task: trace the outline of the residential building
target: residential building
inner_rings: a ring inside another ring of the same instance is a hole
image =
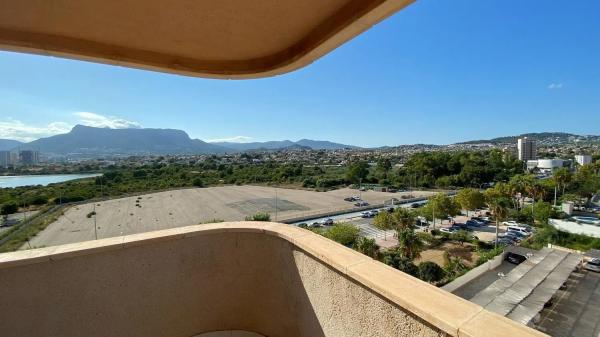
[[[21,150],[23,151],[19,151],[19,163],[22,165],[37,165],[39,162],[39,153],[38,151],[28,150]]]
[[[575,161],[581,166],[589,164],[592,162],[592,156],[590,155],[575,155]]]
[[[6,168],[7,167],[12,166],[11,159],[11,152],[9,151],[0,151],[0,167]]]
[[[537,145],[535,140],[527,137],[523,137],[518,139],[517,145],[518,159],[524,161],[533,160],[537,160]]]

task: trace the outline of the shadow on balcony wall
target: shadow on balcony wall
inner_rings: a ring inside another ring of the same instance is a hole
[[[0,264],[0,310],[3,314],[0,327],[3,336],[191,336],[210,331],[241,330],[269,336],[336,336],[395,335],[399,333],[439,335],[438,329],[409,314],[298,248],[290,242],[275,235],[267,235],[259,229],[242,228],[234,231],[203,230],[180,235],[155,236],[151,233],[34,250],[37,256],[50,256],[46,261],[14,265]],[[153,233],[169,232],[176,233],[175,229]]]

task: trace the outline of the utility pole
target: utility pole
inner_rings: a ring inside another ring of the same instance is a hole
[[[94,227],[95,237],[96,241],[98,239],[97,228],[96,214],[95,209],[95,204],[94,202],[93,210],[94,222]]]
[[[557,199],[557,187],[555,184],[554,191],[554,207],[556,207]]]

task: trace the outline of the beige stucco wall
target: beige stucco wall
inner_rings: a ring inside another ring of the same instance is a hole
[[[192,336],[206,332],[239,330],[269,336],[411,336],[458,335],[459,329],[466,335],[494,335],[469,332],[469,328],[489,321],[504,328],[515,329],[528,335],[534,331],[514,324],[499,316],[489,316],[479,307],[369,259],[364,256],[310,232],[280,224],[243,222],[196,226],[0,255],[0,332],[5,336]]]

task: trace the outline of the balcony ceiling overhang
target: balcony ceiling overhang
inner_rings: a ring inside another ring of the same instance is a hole
[[[55,56],[201,77],[222,78],[257,78],[282,74],[305,66],[413,2],[414,0],[242,0],[174,0],[170,1],[148,0],[82,0],[0,0],[0,49]]]

